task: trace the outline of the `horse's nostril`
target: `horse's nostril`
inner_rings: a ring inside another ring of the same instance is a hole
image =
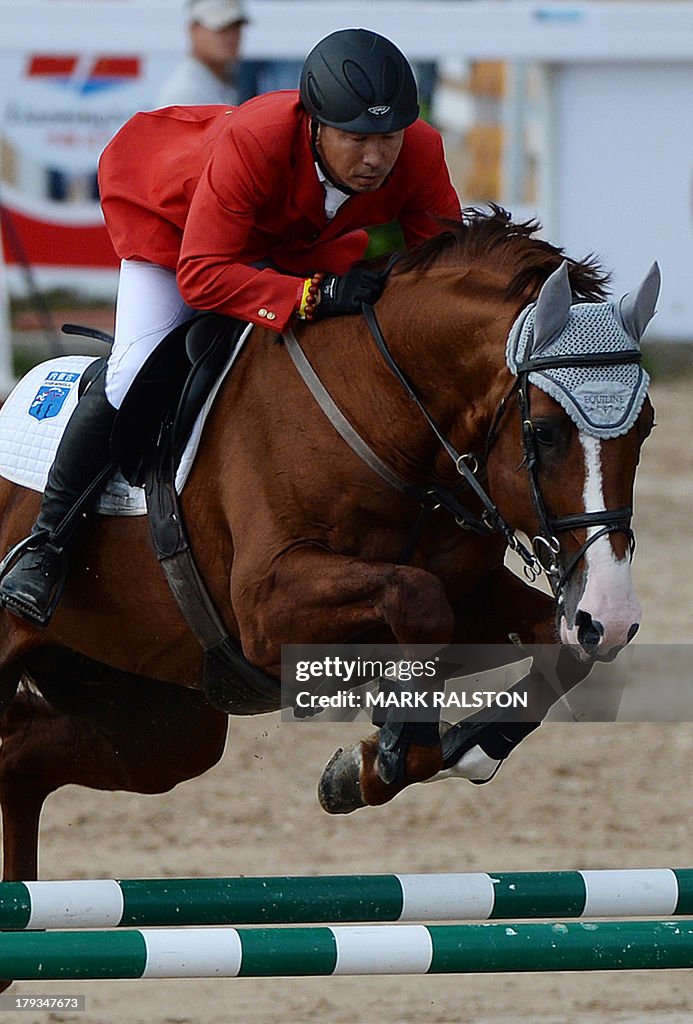
[[[627,637],[627,641],[630,642],[634,637],[637,633],[639,629],[639,623],[633,623],[630,627],[628,631]]]
[[[602,624],[597,620],[593,620],[590,614],[584,611],[580,610],[576,613],[575,623],[577,628],[578,642],[588,652],[593,650],[598,647],[604,634],[604,629]]]

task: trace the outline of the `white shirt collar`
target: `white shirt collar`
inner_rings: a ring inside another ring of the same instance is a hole
[[[349,197],[349,196],[333,185],[328,180],[317,162],[315,164],[318,177],[323,186],[325,193],[325,212],[328,220],[332,220],[341,206]]]

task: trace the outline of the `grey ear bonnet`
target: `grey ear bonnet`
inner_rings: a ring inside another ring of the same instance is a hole
[[[640,351],[640,337],[653,313],[659,289],[659,268],[654,265],[639,288],[616,302],[584,303],[570,304],[570,287],[565,263],[546,282],[538,299],[522,312],[511,328],[506,349],[506,360],[511,373],[517,374],[519,365],[529,364],[528,380],[561,405],[581,432],[602,439],[616,438],[628,432],[634,424],[645,400],[649,384],[649,377],[639,362],[626,362],[607,365],[589,365],[531,368],[532,360],[571,356],[587,357],[603,353],[631,353]]]

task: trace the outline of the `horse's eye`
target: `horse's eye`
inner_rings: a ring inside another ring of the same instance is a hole
[[[548,420],[538,420],[533,423],[535,437],[538,443],[545,446],[556,446],[562,441],[562,434],[560,428],[556,422]]]

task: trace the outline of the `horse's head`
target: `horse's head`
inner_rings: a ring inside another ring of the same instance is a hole
[[[582,658],[610,659],[636,634],[642,612],[632,585],[630,563],[634,543],[631,525],[634,479],[641,444],[652,428],[653,411],[647,396],[648,378],[641,365],[640,338],[655,309],[661,277],[655,264],[639,287],[616,302],[574,302],[566,262],[546,280],[535,302],[524,308],[510,331],[506,355],[520,409],[519,424],[502,431],[489,461],[489,479],[501,512],[532,539],[534,551],[549,575],[558,603],[561,641],[574,647]],[[516,473],[511,461],[520,462],[525,472]]]
[[[390,486],[424,505],[398,558],[411,559],[426,521],[426,510],[452,512],[455,523],[483,539],[478,543],[443,527],[421,544],[426,567],[405,595],[401,565],[393,603],[401,612],[384,620],[397,641],[472,637],[493,653],[480,661],[485,668],[512,635],[525,645],[549,644],[547,661],[537,650],[528,674],[511,689],[525,698],[527,721],[512,723],[504,714],[492,724],[475,714],[440,734],[438,724],[398,722],[354,747],[337,751],[323,773],[319,789],[321,805],[331,813],[347,813],[364,805],[385,803],[405,784],[453,774],[478,782],[491,779],[505,756],[561,696],[586,677],[594,660],[611,660],[639,629],[641,610],[631,582],[633,488],[640,447],[652,424],[653,412],[647,398],[648,379],[641,366],[640,338],[655,309],[660,275],[655,265],[639,288],[616,303],[604,301],[604,277],[592,261],[568,262],[559,249],[531,239],[532,224],[514,225],[500,210],[454,227],[403,260],[386,287],[377,312],[364,306],[364,319],[380,358],[367,377],[390,388],[388,461],[384,463],[322,392],[313,391],[344,441]],[[556,600],[557,624],[547,595],[525,592],[503,564],[503,540],[520,555],[533,579],[544,566]],[[394,454],[410,477],[393,473]],[[582,663],[561,656],[567,647]],[[402,504],[391,512],[401,522]],[[467,673],[477,666],[463,657]],[[556,653],[557,632],[565,647]]]
[[[426,493],[454,514],[456,522],[486,537],[489,526],[518,551],[531,578],[544,567],[557,601],[559,637],[583,659],[609,659],[635,635],[642,615],[629,572],[634,539],[631,527],[634,482],[641,444],[652,427],[653,411],[647,396],[648,378],[641,365],[640,338],[654,312],[660,284],[658,267],[654,266],[638,289],[616,302],[606,300],[607,277],[594,259],[568,260],[562,249],[536,237],[537,222],[513,223],[508,213],[496,207],[488,214],[475,210],[398,261],[378,309],[383,331],[370,327],[383,352],[385,335],[394,341],[399,382],[415,381],[412,396],[425,416],[411,416],[411,404],[391,420],[399,443],[390,447],[406,454],[422,479],[444,479],[447,493],[434,486]],[[455,470],[464,477],[473,508],[461,508],[455,483]],[[529,537],[529,547],[517,534]]]

